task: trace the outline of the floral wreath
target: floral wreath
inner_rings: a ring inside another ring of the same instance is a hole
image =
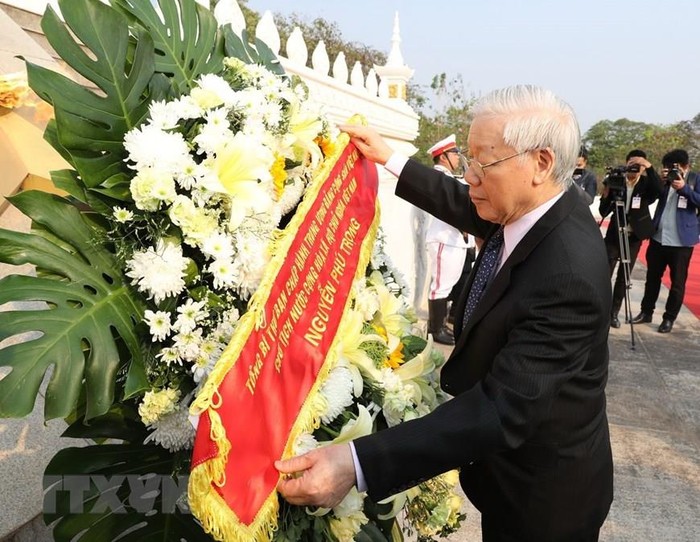
[[[0,262],[35,264],[38,276],[12,275],[2,280],[2,301],[41,301],[44,310],[14,310],[0,314],[0,332],[4,338],[36,331],[38,336],[0,349],[0,364],[14,369],[0,381],[0,416],[23,416],[31,411],[46,369],[56,367],[45,396],[46,418],[63,417],[70,425],[64,436],[93,439],[95,445],[61,450],[47,467],[46,475],[153,473],[175,477],[187,474],[194,433],[188,409],[236,331],[237,324],[262,277],[280,232],[286,227],[314,174],[333,149],[337,133],[309,99],[304,84],[286,77],[268,47],[217,25],[210,12],[192,0],[161,1],[155,6],[136,0],[60,0],[65,25],[49,7],[41,25],[58,55],[100,88],[100,95],[40,66],[28,64],[29,85],[56,110],[45,136],[73,168],[51,174],[55,184],[69,194],[61,198],[38,192],[24,192],[10,200],[34,221],[31,234],[0,230]],[[405,300],[406,284],[385,253],[380,235],[364,279],[354,283],[349,330],[337,344],[338,362],[320,388],[325,407],[318,430],[298,437],[293,450],[298,454],[331,442],[343,442],[428,413],[444,400],[435,372],[445,360],[415,328],[416,318]],[[426,541],[459,528],[461,499],[455,495],[456,475],[450,472],[378,504],[354,490],[333,510],[314,510],[282,504],[273,540],[353,540],[361,531],[372,540],[398,540],[402,529]],[[57,540],[73,540],[78,533],[100,532],[111,539],[136,540],[158,532],[161,539],[209,539],[182,497],[176,509],[144,514],[130,506],[126,483],[116,488],[127,513],[93,509],[102,489],[93,486],[85,493],[82,513],[74,513],[65,506],[44,515]],[[96,61],[81,52],[66,26],[89,48]]]

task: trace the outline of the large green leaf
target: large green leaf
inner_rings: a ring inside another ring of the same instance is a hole
[[[51,46],[67,64],[100,89],[95,92],[51,70],[29,63],[27,68],[29,84],[36,93],[54,106],[56,122],[51,126],[46,138],[53,144],[60,143],[59,152],[76,168],[87,188],[101,186],[103,190],[113,190],[113,197],[122,198],[129,176],[124,160],[126,156],[123,146],[123,138],[126,132],[139,124],[147,113],[149,83],[154,74],[154,53],[152,40],[145,32],[135,29],[136,49],[130,50],[130,30],[125,17],[99,0],[58,0],[65,24],[49,6],[42,20],[42,27]],[[82,47],[71,32],[83,43]]]
[[[186,489],[186,477],[171,481],[173,472],[187,473],[188,459],[181,454],[174,454],[160,447],[138,444],[110,444],[77,448],[67,448],[57,453],[47,467],[44,480],[45,484],[44,521],[52,527],[55,541],[106,542],[117,540],[125,542],[160,541],[211,541],[191,514],[181,511],[173,504],[178,494]]]
[[[131,392],[145,386],[145,375],[139,338],[135,328],[145,310],[142,301],[125,283],[117,262],[101,241],[105,234],[94,222],[89,220],[64,198],[30,190],[11,198],[12,203],[38,225],[41,235],[0,230],[0,262],[18,265],[29,263],[36,265],[46,277],[12,275],[0,280],[0,304],[12,302],[43,302],[39,307],[0,312],[0,341],[9,338],[22,339],[0,349],[0,365],[13,370],[0,381],[0,417],[20,417],[31,412],[42,381],[49,368],[54,367],[45,395],[45,419],[68,416],[74,409],[83,386],[86,394],[86,415],[88,419],[107,412],[113,402],[117,372],[127,364],[120,360],[118,341],[122,341],[130,355],[127,378]]]
[[[218,32],[217,22],[212,13],[194,0],[158,0],[157,6],[152,2],[140,0],[112,0],[114,6],[128,16],[134,24],[139,26],[152,37],[156,53],[156,71],[170,76],[172,86],[180,93],[185,93],[191,89],[195,81],[201,74],[216,73],[222,70],[224,54],[223,38]]]

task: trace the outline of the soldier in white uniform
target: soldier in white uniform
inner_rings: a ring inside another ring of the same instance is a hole
[[[431,216],[426,233],[426,243],[430,262],[431,282],[428,296],[429,302],[429,317],[428,330],[433,336],[434,341],[442,344],[453,345],[455,341],[451,331],[446,326],[446,319],[448,308],[448,299],[452,289],[461,276],[467,252],[467,244],[461,231]],[[456,144],[456,138],[453,134],[433,145],[428,151],[433,159],[435,169],[454,177],[461,166],[460,151]],[[457,179],[464,183],[463,179]]]

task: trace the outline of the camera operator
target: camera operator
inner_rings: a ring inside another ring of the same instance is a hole
[[[626,224],[626,231],[629,247],[629,273],[633,270],[642,241],[651,237],[655,230],[648,206],[658,199],[663,187],[662,182],[643,150],[635,149],[627,154],[623,182],[617,183],[610,181],[610,177],[606,178],[602,195],[599,205],[599,213],[603,218],[612,213],[612,217],[605,236],[605,241],[611,278],[621,257],[620,239],[618,233],[619,223]],[[619,314],[627,287],[622,262],[618,269],[613,291],[613,297],[611,309],[611,327],[620,328]],[[621,220],[615,212],[617,200],[624,202],[625,221]]]
[[[588,153],[586,148],[582,145],[580,148],[575,170],[572,176],[574,182],[584,193],[587,201],[589,205],[593,203],[597,192],[597,179],[594,173],[587,169],[588,159]]]
[[[647,251],[647,270],[644,294],[641,303],[641,312],[633,319],[633,323],[651,323],[654,309],[660,292],[661,280],[667,266],[670,270],[671,285],[662,321],[658,329],[661,334],[671,332],[675,320],[682,306],[689,266],[693,250],[700,234],[700,225],[698,214],[700,207],[700,175],[690,171],[690,164],[688,152],[679,148],[666,153],[662,160],[663,167],[662,174],[665,184],[653,221],[656,230],[650,241]]]

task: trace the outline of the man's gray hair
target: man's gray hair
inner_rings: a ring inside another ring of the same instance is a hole
[[[517,152],[546,148],[552,149],[555,159],[553,174],[556,182],[567,188],[571,185],[573,172],[580,148],[580,132],[574,111],[569,105],[550,91],[533,85],[517,85],[493,91],[478,101],[471,111],[472,117],[491,116],[504,117],[503,141]]]

